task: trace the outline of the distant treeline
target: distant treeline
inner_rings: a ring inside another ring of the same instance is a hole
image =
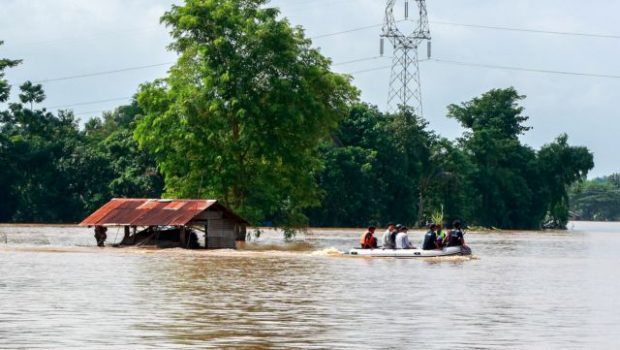
[[[410,225],[425,223],[431,215],[442,210],[447,221],[457,218],[469,224],[507,228],[538,228],[545,224],[563,228],[569,217],[568,187],[584,178],[593,165],[593,156],[586,148],[570,146],[564,134],[537,151],[521,143],[518,137],[528,130],[520,101],[524,98],[512,88],[495,89],[464,103],[448,106],[448,116],[461,124],[466,132],[456,140],[445,139],[428,128],[427,122],[406,108],[389,115],[359,101],[359,91],[352,85],[350,76],[331,72],[331,62],[313,47],[301,28],[293,27],[263,0],[221,0],[213,1],[194,1],[174,7],[161,18],[169,26],[179,60],[164,78],[140,86],[132,104],[89,120],[82,129],[70,110],[53,114],[39,107],[45,97],[41,86],[27,82],[19,87],[19,102],[10,103],[0,114],[0,221],[27,222],[76,222],[113,197],[142,197],[217,198],[255,224],[269,222],[290,232],[304,226],[363,226],[370,223],[385,224],[388,220]],[[10,87],[1,72],[21,62],[0,59],[0,103],[8,102]]]
[[[571,211],[572,218],[578,220],[607,221],[616,221],[620,220],[620,174],[612,174],[612,175],[582,182],[577,183],[571,187],[570,193]]]
[[[144,151],[140,151],[133,137],[134,120],[139,110],[135,105],[120,107],[114,112],[105,114],[104,119],[93,118],[81,129],[72,112],[62,112],[56,115],[41,109],[33,109],[30,104],[33,100],[28,96],[29,85],[23,85],[22,90],[22,103],[11,103],[8,109],[0,111],[0,222],[55,223],[65,223],[78,222],[112,197],[160,197],[163,189],[163,179],[158,172],[154,158]],[[43,98],[43,92],[36,86],[38,97]]]

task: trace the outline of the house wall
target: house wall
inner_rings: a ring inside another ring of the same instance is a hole
[[[208,222],[207,238],[208,244],[208,248],[213,249],[223,249],[227,248],[232,249],[236,248],[235,222],[229,219],[223,218],[217,219],[209,219]]]

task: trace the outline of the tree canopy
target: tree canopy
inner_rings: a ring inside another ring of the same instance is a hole
[[[321,193],[315,179],[322,166],[317,147],[339,123],[359,93],[350,85],[350,77],[330,72],[330,61],[313,48],[301,28],[294,28],[263,0],[188,0],[183,6],[175,6],[161,18],[169,26],[174,40],[170,47],[179,53],[179,59],[166,78],[142,86],[137,100],[146,113],[135,133],[140,145],[154,154],[166,181],[166,195],[180,197],[205,197],[218,198],[256,224],[266,219],[285,227],[307,224],[302,209],[319,204]]]
[[[369,224],[385,224],[389,222],[398,222],[409,225],[423,224],[433,211],[440,210],[443,204],[445,217],[449,220],[461,217],[466,214],[468,203],[463,200],[468,196],[467,174],[469,168],[465,155],[451,142],[428,130],[428,123],[406,109],[397,114],[383,114],[375,107],[364,104],[356,104],[341,124],[332,141],[322,145],[322,156],[326,163],[325,171],[319,174],[319,184],[326,194],[321,207],[309,211],[312,224],[320,226],[361,226]]]
[[[518,102],[526,97],[518,94],[514,88],[492,90],[459,106],[451,104],[448,108],[448,117],[458,120],[467,131],[461,140],[462,147],[469,156],[474,169],[471,183],[479,198],[474,207],[474,211],[479,213],[478,221],[479,225],[514,228],[538,228],[542,222],[550,220],[553,226],[564,227],[568,219],[567,188],[574,182],[585,179],[586,174],[593,166],[593,156],[585,147],[569,147],[566,135],[560,136],[555,142],[544,147],[538,152],[522,144],[518,137],[531,128],[523,124],[528,120]]]
[[[569,146],[567,135],[560,135],[556,140],[537,151],[521,143],[518,137],[530,129],[520,103],[525,98],[512,88],[492,90],[466,102],[448,107],[448,117],[458,120],[465,129],[463,136],[457,140],[446,140],[428,129],[427,122],[406,109],[396,114],[383,114],[373,107],[362,104],[355,106],[340,127],[333,140],[321,147],[327,168],[319,176],[319,182],[326,195],[320,208],[310,211],[311,223],[315,225],[340,226],[361,226],[371,223],[397,222],[422,225],[430,220],[433,213],[441,211],[448,222],[459,219],[471,224],[489,227],[534,229],[542,227],[565,227],[569,216],[567,191],[572,184],[583,180],[593,165],[593,155],[584,147]]]

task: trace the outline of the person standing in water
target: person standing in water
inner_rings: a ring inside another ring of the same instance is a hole
[[[97,242],[97,246],[100,247],[104,247],[105,245],[105,241],[107,238],[107,228],[103,226],[95,226],[95,234],[94,236]]]

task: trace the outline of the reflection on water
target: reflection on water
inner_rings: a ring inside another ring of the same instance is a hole
[[[529,232],[469,233],[466,237],[476,256],[423,259],[381,259],[355,258],[340,254],[357,243],[359,232],[348,230],[316,231],[285,244],[279,234],[267,231],[258,240],[242,244],[239,250],[207,251],[95,248],[91,231],[74,227],[0,226],[0,236],[7,235],[7,245],[0,239],[0,349],[144,349],[148,348],[201,349],[443,349],[448,348],[471,349],[617,349],[615,333],[620,323],[618,295],[620,276],[613,266],[620,261],[613,247],[620,242],[620,224],[577,223],[570,232]],[[422,232],[413,232],[414,241],[422,238]]]

